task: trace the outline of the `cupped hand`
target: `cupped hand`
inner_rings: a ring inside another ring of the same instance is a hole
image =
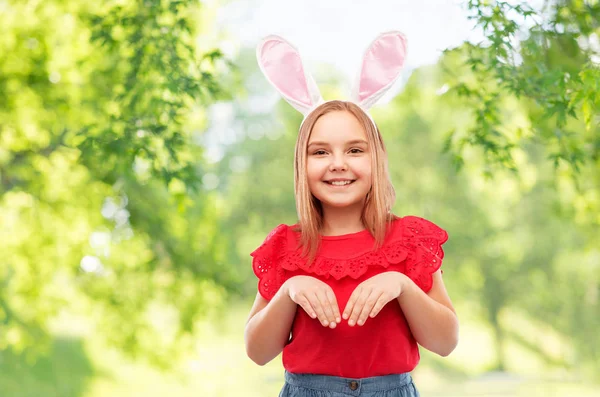
[[[326,327],[335,328],[337,323],[341,322],[341,318],[335,294],[330,286],[318,279],[310,276],[294,276],[287,280],[282,287],[285,288],[285,291],[292,301],[302,307],[311,318],[318,318],[322,325]]]
[[[381,273],[366,280],[357,286],[350,297],[343,314],[343,319],[349,319],[348,323],[351,327],[357,324],[362,326],[369,317],[374,318],[388,302],[399,297],[403,290],[403,287],[406,276],[400,272],[390,271]]]

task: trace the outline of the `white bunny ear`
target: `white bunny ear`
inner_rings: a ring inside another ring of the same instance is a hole
[[[301,57],[297,49],[291,44],[281,37],[272,35],[263,39],[258,45],[256,54],[259,66],[269,82],[276,88],[286,101],[305,116],[316,106],[323,102],[320,92],[311,75],[306,70],[303,65]]]
[[[405,58],[407,46],[405,36],[401,32],[395,31],[391,31],[379,35],[370,45],[363,56],[361,69],[352,92],[352,100],[366,110],[372,106],[390,89],[401,73]]]

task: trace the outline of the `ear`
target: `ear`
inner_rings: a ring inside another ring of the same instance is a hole
[[[401,32],[395,31],[380,34],[370,45],[363,56],[361,68],[352,93],[352,100],[366,110],[372,106],[390,89],[401,73],[405,58],[407,46],[405,36]]]
[[[287,102],[291,104],[294,108],[306,116],[314,107],[323,102],[320,92],[312,77],[305,69],[300,55],[297,49],[291,44],[281,37],[273,35],[264,38],[258,45],[256,54],[259,66],[269,82],[274,86]]]

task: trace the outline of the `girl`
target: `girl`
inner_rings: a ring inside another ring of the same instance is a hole
[[[263,244],[253,252],[253,270],[259,279],[257,295],[246,325],[245,338],[247,355],[257,364],[265,365],[283,351],[285,383],[279,396],[318,397],[362,396],[366,397],[419,396],[409,374],[419,362],[418,344],[442,356],[450,354],[458,343],[458,320],[443,283],[440,268],[444,253],[441,247],[448,237],[446,232],[431,222],[415,216],[396,217],[391,211],[395,196],[388,173],[385,147],[378,128],[366,111],[396,80],[403,64],[406,45],[404,37],[400,32],[389,32],[377,37],[365,54],[353,101],[323,101],[311,77],[305,73],[298,51],[281,37],[271,36],[263,40],[257,51],[259,65],[269,80],[289,103],[305,115],[297,140],[294,165],[296,202],[299,222],[294,226],[280,225],[269,234]]]

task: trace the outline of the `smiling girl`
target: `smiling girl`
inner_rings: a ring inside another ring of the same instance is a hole
[[[257,52],[259,63],[267,78],[293,106],[306,114],[297,139],[294,164],[296,201],[299,221],[294,226],[278,225],[253,254],[253,270],[259,279],[257,295],[246,325],[245,338],[247,355],[257,364],[264,365],[283,352],[285,384],[279,396],[367,396],[419,396],[410,374],[419,362],[419,345],[442,356],[450,354],[458,343],[458,320],[444,285],[440,268],[444,253],[441,246],[448,238],[447,233],[430,221],[414,216],[397,217],[390,212],[396,197],[389,176],[386,150],[378,128],[366,111],[397,78],[404,59],[405,39],[399,32],[389,32],[378,37],[365,54],[355,101],[322,101],[310,76],[306,75],[297,50],[280,37],[271,36],[262,41]]]

